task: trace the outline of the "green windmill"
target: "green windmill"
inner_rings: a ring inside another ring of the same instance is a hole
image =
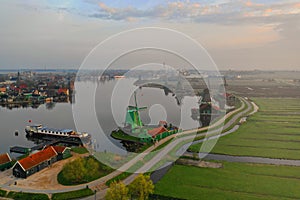
[[[125,126],[131,125],[131,130],[133,130],[139,127],[142,127],[143,125],[143,124],[140,118],[139,113],[140,110],[144,110],[148,108],[146,107],[141,107],[139,108],[137,104],[136,94],[136,90],[134,93],[135,102],[135,106],[128,106],[126,116],[125,122]]]

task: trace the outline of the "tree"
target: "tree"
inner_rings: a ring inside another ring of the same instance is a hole
[[[92,157],[88,157],[85,164],[86,173],[86,177],[90,177],[98,173],[99,173],[99,165],[96,160]]]
[[[105,198],[107,200],[129,200],[128,189],[125,185],[124,183],[120,182],[118,183],[114,181],[110,184],[110,188],[107,191]]]
[[[146,200],[150,197],[148,196],[154,192],[154,186],[151,180],[149,175],[147,175],[139,174],[135,179],[129,186],[129,194],[131,195],[131,199],[142,200]]]
[[[82,158],[78,158],[72,162],[66,164],[63,169],[62,174],[63,177],[73,183],[78,183],[82,182],[83,178],[85,177],[86,171],[85,167],[84,166],[84,159]]]

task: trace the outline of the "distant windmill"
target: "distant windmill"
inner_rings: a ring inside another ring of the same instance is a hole
[[[138,127],[142,127],[143,125],[143,124],[140,118],[139,113],[140,110],[144,110],[148,108],[146,107],[141,107],[139,108],[137,104],[136,93],[136,91],[134,92],[135,106],[128,106],[126,116],[125,123],[126,125],[130,125],[132,130],[133,130]]]

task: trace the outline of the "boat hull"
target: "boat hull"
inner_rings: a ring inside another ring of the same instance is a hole
[[[72,131],[68,133],[69,132],[63,132],[59,130],[53,129],[49,129],[49,130],[45,128],[41,128],[41,126],[28,126],[25,128],[26,136],[29,137],[47,137],[58,138],[62,138],[60,139],[66,138],[74,140],[81,140],[83,141],[90,140],[90,135],[85,133],[83,134],[76,134],[76,133]],[[71,133],[73,134],[70,134]]]

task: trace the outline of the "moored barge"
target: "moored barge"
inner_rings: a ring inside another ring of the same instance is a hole
[[[49,128],[40,124],[38,124],[36,125],[26,126],[25,131],[27,135],[28,136],[32,137],[37,136],[49,136],[63,138],[86,139],[90,138],[90,136],[88,133],[82,132],[77,132],[71,129],[59,129]]]

